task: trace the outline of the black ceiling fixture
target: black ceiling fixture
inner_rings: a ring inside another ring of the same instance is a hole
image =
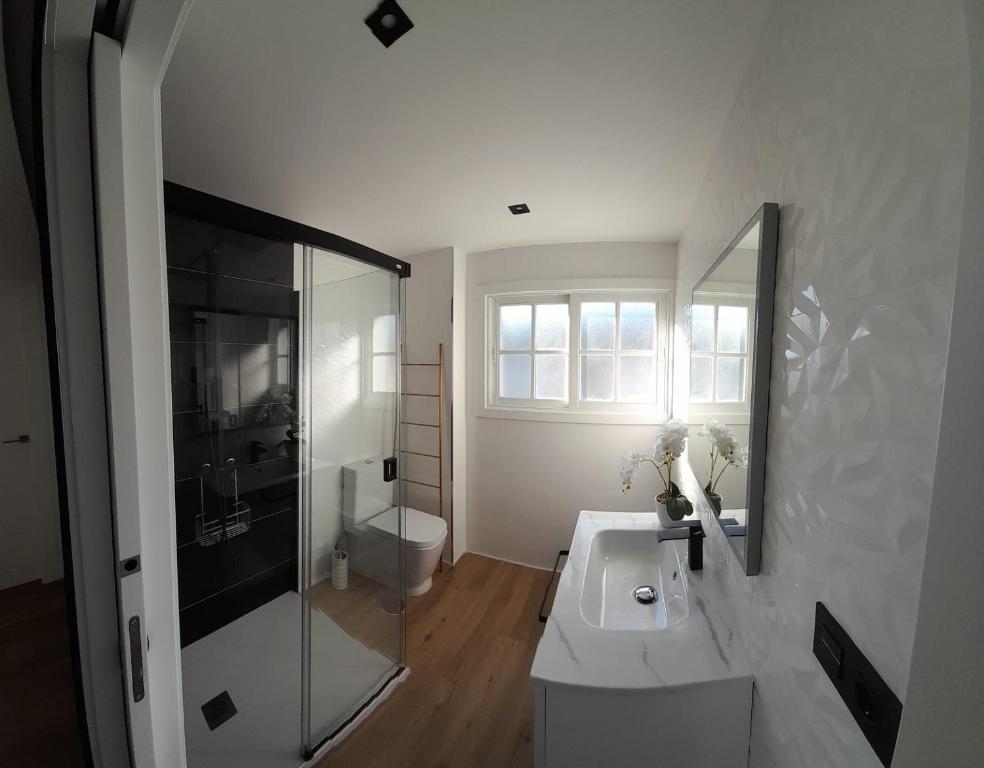
[[[526,214],[530,213],[530,207],[525,203],[520,203],[518,204],[513,204],[508,206],[510,212],[514,215]]]
[[[387,49],[408,31],[413,28],[414,24],[395,0],[382,0],[377,7],[364,21],[375,36]]]

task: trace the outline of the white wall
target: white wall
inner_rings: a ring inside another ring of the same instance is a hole
[[[619,458],[635,449],[643,450],[654,440],[651,426],[526,421],[475,416],[475,377],[485,350],[470,343],[467,354],[469,408],[467,458],[467,543],[470,551],[544,568],[552,568],[558,551],[569,546],[579,510],[586,509],[651,511],[658,484],[656,472],[642,474],[630,494],[622,494],[619,477]],[[467,284],[469,297],[479,285],[526,280],[551,279],[561,288],[565,279],[602,278],[674,278],[676,269],[676,246],[667,244],[641,243],[579,243],[520,247],[467,255]],[[470,341],[484,319],[470,306],[468,316]]]
[[[411,483],[405,485],[404,503],[408,506],[433,514],[440,512],[450,527],[444,554],[445,559],[451,560],[454,535],[452,525],[452,372],[453,368],[452,341],[453,247],[410,256],[407,260],[411,263],[411,277],[405,281],[405,333],[404,352],[406,362],[436,362],[438,345],[443,343],[445,368],[444,381],[445,400],[442,419],[443,449],[443,510],[438,509],[438,493],[436,489]],[[411,366],[405,369],[403,391],[421,394],[438,394],[437,368]],[[405,457],[404,478],[438,485],[437,459],[409,455]],[[408,397],[404,400],[405,420],[432,423],[437,423],[437,399],[430,397]],[[415,443],[404,448],[437,454],[436,430],[407,427],[407,440]]]
[[[984,710],[984,658],[980,645],[984,632],[984,603],[976,593],[984,579],[984,519],[980,506],[980,453],[967,447],[978,444],[978,431],[984,420],[984,404],[980,397],[980,383],[984,374],[984,351],[980,344],[980,298],[984,289],[984,184],[984,6],[976,0],[966,0],[971,80],[971,130],[963,224],[936,471],[924,572],[905,709],[893,766],[897,768],[921,768],[928,765],[963,766],[979,765],[984,755],[984,730],[980,726],[980,715]]]
[[[21,523],[25,514],[33,517],[28,527],[34,534],[21,537],[17,544],[23,562],[34,564],[26,570],[18,568],[18,573],[25,574],[30,570],[32,579],[57,580],[63,575],[56,487],[50,394],[45,346],[44,320],[41,311],[41,272],[39,239],[13,123],[2,46],[2,28],[0,28],[0,179],[4,180],[0,186],[0,281],[19,281],[10,285],[10,290],[25,291],[25,304],[35,310],[30,317],[23,318],[30,346],[29,371],[20,371],[28,381],[29,400],[5,400],[0,407],[29,415],[30,430],[31,442],[26,445],[5,446],[0,451],[1,462],[6,452],[18,451],[28,459],[23,465],[30,474],[17,480],[32,487],[10,497],[26,500],[24,504],[0,503],[0,531],[22,531],[28,529]],[[8,515],[16,515],[20,520],[5,520]],[[8,439],[14,435],[2,434],[0,439]]]
[[[709,524],[704,577],[724,592],[756,675],[751,754],[752,768],[876,767],[879,763],[811,653],[814,603],[823,600],[900,697],[906,694],[927,531],[962,209],[968,109],[967,39],[959,1],[842,0],[832,3],[776,1],[680,245],[679,295],[683,297],[761,203],[774,200],[782,206],[767,468],[762,575],[746,579],[717,527]],[[677,403],[685,411],[685,347],[679,345]],[[678,302],[678,327],[683,327],[684,301]]]
[[[455,560],[467,550],[467,506],[468,492],[467,487],[468,419],[467,396],[468,387],[467,364],[467,325],[468,321],[467,256],[461,249],[454,248],[452,256],[453,265],[452,348],[452,359],[458,363],[452,366],[452,491],[453,535],[452,552]]]

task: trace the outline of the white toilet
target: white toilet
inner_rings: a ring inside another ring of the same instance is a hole
[[[372,546],[371,540],[389,542],[397,540],[399,533],[399,509],[393,505],[393,484],[384,480],[383,461],[374,457],[343,466],[342,482],[343,492],[342,507],[344,527],[349,536],[349,545],[353,568],[359,568],[360,560],[365,569],[371,571],[386,571],[385,563],[372,563],[367,553],[374,550],[383,558],[391,560],[392,549]],[[433,573],[441,556],[447,534],[447,524],[442,518],[408,507],[404,507],[405,517],[403,535],[405,553],[406,595],[411,596],[423,595],[431,587]]]

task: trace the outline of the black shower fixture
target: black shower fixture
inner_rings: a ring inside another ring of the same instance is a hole
[[[520,203],[518,204],[513,204],[508,206],[510,212],[514,215],[526,214],[530,213],[530,207],[525,203]]]
[[[404,11],[395,0],[382,0],[377,7],[365,20],[366,24],[381,43],[388,48],[408,31],[414,27],[413,23]]]

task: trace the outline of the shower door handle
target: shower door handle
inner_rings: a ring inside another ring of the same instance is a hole
[[[1,441],[5,446],[6,444],[29,443],[30,441],[30,435],[26,434],[21,434],[15,438]]]
[[[397,479],[398,471],[397,459],[395,456],[384,459],[383,463],[384,481],[387,482],[391,482]]]

